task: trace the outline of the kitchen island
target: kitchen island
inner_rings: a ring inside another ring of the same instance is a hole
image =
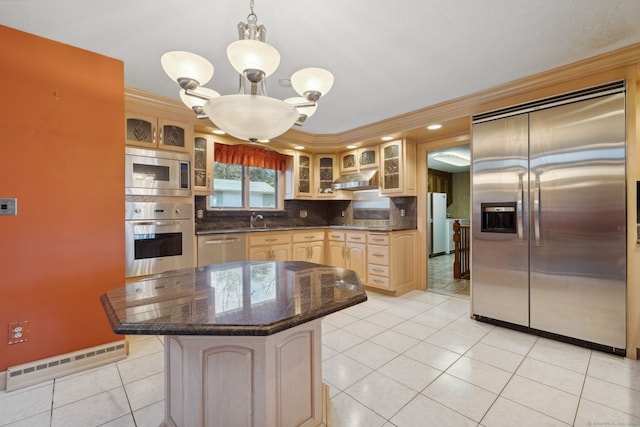
[[[165,335],[165,418],[163,427],[211,426],[316,426],[324,424],[321,346],[321,319],[326,315],[366,301],[367,297],[357,276],[353,271],[305,262],[242,261],[166,272],[115,289],[103,295],[101,301],[114,332],[120,334]]]

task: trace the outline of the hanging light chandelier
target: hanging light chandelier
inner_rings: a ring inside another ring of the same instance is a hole
[[[265,42],[266,29],[263,25],[257,26],[257,17],[254,11],[254,0],[251,0],[247,23],[242,22],[238,24],[239,40],[231,43],[227,48],[227,55],[231,64],[239,74],[239,94],[222,95],[211,89],[202,86],[213,77],[214,67],[210,62],[199,55],[182,51],[173,51],[165,53],[161,58],[162,67],[169,76],[181,86],[180,97],[185,104],[201,117],[206,116],[218,127],[227,133],[237,138],[254,142],[274,138],[284,133],[295,124],[300,124],[314,113],[317,107],[317,101],[332,88],[334,77],[329,71],[319,68],[306,68],[296,71],[291,77],[291,86],[301,96],[281,100],[266,96],[266,78],[276,70],[280,62],[280,55],[276,49]]]

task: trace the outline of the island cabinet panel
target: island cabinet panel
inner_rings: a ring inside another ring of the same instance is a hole
[[[323,406],[321,356],[321,319],[317,319],[270,336],[165,336],[166,393],[165,420],[162,427],[209,426],[252,426],[278,427],[323,426]]]

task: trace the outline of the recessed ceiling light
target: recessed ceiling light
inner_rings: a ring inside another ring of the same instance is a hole
[[[347,145],[346,148],[349,149],[354,149],[358,147],[355,145]]]
[[[394,137],[390,136],[385,136],[380,139],[383,141],[389,141],[394,139]]]
[[[304,146],[295,146],[294,149],[301,150],[305,148]]]
[[[443,127],[442,126],[442,125],[438,123],[437,123],[427,126],[428,131],[429,130],[437,130]]]
[[[219,129],[215,129],[214,131],[213,129],[213,133],[219,135],[224,135],[227,133],[224,131]]]

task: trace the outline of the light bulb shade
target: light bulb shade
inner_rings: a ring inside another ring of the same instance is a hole
[[[317,104],[309,105],[310,101],[303,97],[291,97],[293,98],[288,98],[284,100],[286,102],[294,106],[299,105],[307,105],[309,106],[296,107],[298,113],[306,116],[307,118],[312,116],[315,112],[317,108]]]
[[[291,83],[294,90],[304,97],[306,92],[317,92],[322,95],[326,95],[332,87],[334,80],[333,74],[323,68],[307,68],[296,71],[291,77]]]
[[[188,95],[185,90],[180,90],[180,97],[183,103],[188,107],[193,109],[193,107],[202,107],[208,101],[206,100],[211,99],[221,96],[219,93],[211,89],[204,87],[199,87],[188,92],[197,96]],[[196,95],[200,95],[208,99],[204,99]]]
[[[252,95],[225,95],[207,101],[204,106],[204,110],[211,121],[218,127],[236,138],[246,140],[262,140],[275,138],[290,129],[298,118],[298,112],[296,108],[285,102],[274,98]]]
[[[182,51],[171,51],[162,55],[161,59],[161,63],[164,70],[173,80],[177,82],[181,79],[186,79],[197,82],[197,85],[204,85],[210,80],[214,72],[214,67],[208,60],[196,54]]]
[[[227,49],[227,55],[230,62],[236,71],[241,74],[246,70],[260,70],[264,72],[266,77],[272,74],[278,68],[280,61],[280,55],[274,47],[264,42],[256,40],[238,40],[230,44]]]

